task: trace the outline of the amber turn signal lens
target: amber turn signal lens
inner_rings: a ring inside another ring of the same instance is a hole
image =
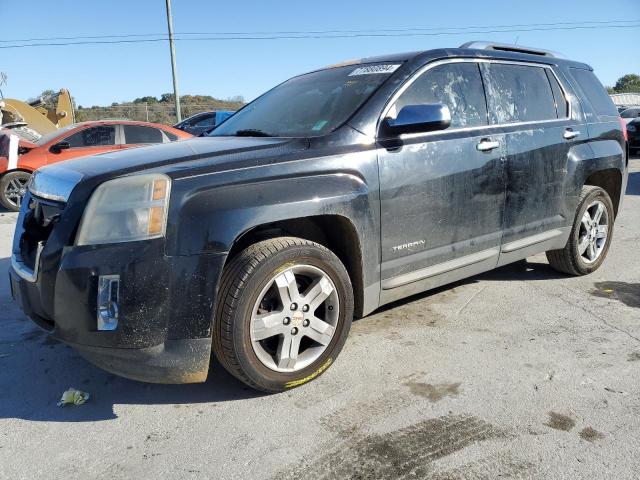
[[[158,206],[149,208],[149,213],[148,234],[151,235],[159,234],[163,231],[164,207]]]
[[[152,200],[162,200],[166,197],[167,185],[168,182],[164,179],[158,179],[153,182],[153,187]]]

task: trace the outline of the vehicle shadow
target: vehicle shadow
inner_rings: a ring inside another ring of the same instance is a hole
[[[0,276],[0,354],[0,418],[17,418],[34,421],[77,422],[109,420],[117,418],[118,405],[173,405],[177,407],[200,409],[209,404],[259,397],[263,394],[247,387],[229,374],[213,359],[207,382],[202,384],[170,385],[148,384],[118,377],[95,367],[77,354],[72,348],[50,338],[47,333],[35,326],[19,309],[12,299],[6,273]],[[71,387],[90,393],[90,399],[82,406],[60,407],[56,405],[64,391]],[[0,272],[8,272],[9,258],[0,259]]]
[[[379,308],[375,313],[384,312],[405,304],[421,300],[454,288],[465,285],[476,283],[480,281],[511,281],[524,280],[531,281],[567,278],[569,276],[553,269],[548,263],[535,261],[521,260],[472,277],[471,277],[402,299],[396,301]]]

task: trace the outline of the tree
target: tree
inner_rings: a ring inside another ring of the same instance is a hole
[[[613,93],[640,93],[640,75],[634,74],[626,74],[618,79],[613,89]]]

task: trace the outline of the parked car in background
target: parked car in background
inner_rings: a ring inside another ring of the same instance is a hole
[[[115,121],[93,121],[74,124],[45,135],[33,143],[11,134],[11,130],[0,130],[0,203],[6,208],[13,211],[19,210],[29,180],[33,171],[42,166],[78,157],[91,155],[148,144],[167,143],[192,137],[192,135],[165,125],[142,122],[113,120]]]
[[[575,276],[597,271],[607,256],[628,176],[624,128],[614,105],[589,65],[523,46],[477,43],[452,48],[382,56],[314,71],[287,80],[244,107],[204,138],[106,154],[102,163],[88,157],[37,170],[31,182],[15,228],[10,274],[11,293],[25,313],[54,338],[74,346],[84,357],[109,371],[138,380],[168,383],[202,382],[207,378],[212,352],[230,373],[253,388],[269,392],[288,390],[318,378],[335,363],[353,321],[390,302],[544,252],[554,269]]]
[[[623,112],[624,110],[628,108],[628,106],[626,105],[620,105],[616,107],[619,113]]]
[[[209,112],[204,112],[196,114],[174,125],[174,128],[182,130],[196,136],[212,130],[236,112],[230,111],[211,111]]]
[[[627,130],[629,153],[640,154],[640,118],[636,118],[631,120],[627,125]]]
[[[624,109],[620,114],[621,118],[627,123],[628,123],[634,119],[639,118],[640,118],[640,106],[636,106],[634,107],[629,107]]]

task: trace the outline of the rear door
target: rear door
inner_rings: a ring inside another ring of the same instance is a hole
[[[393,103],[384,116],[394,117],[406,105],[442,103],[449,107],[452,117],[451,126],[443,131],[403,135],[400,147],[379,149],[380,189],[381,199],[382,289],[381,301],[385,302],[494,267],[497,262],[502,231],[504,196],[504,135],[489,128],[484,90],[478,63],[458,60],[427,68],[422,74],[417,75]]]
[[[562,86],[551,66],[494,61],[482,63],[482,68],[487,89],[490,123],[499,126],[505,135],[507,156],[506,169],[506,193],[504,217],[504,231],[501,250],[500,265],[557,245],[561,246],[565,243],[574,214],[566,197],[574,192],[567,190],[566,182],[569,157],[573,148],[588,137],[584,124],[577,112],[573,112],[567,99],[566,88]]]

